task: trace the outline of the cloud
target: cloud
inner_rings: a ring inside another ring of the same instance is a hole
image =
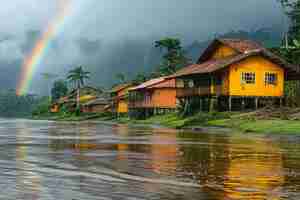
[[[168,36],[178,37],[187,45],[192,44],[195,40],[202,41],[213,38],[216,33],[225,33],[231,30],[256,30],[262,28],[270,28],[279,33],[287,29],[287,21],[283,14],[279,3],[275,0],[253,0],[249,1],[231,0],[224,1],[216,0],[164,0],[160,1],[138,0],[68,0],[72,6],[71,12],[65,17],[65,23],[59,35],[53,39],[34,77],[31,91],[40,92],[44,90],[40,85],[46,85],[39,75],[44,72],[53,71],[63,76],[72,66],[81,64],[86,65],[89,70],[94,71],[97,78],[93,78],[93,83],[102,84],[108,86],[112,81],[114,72],[124,72],[130,74],[149,69],[149,65],[153,65],[157,62],[150,59],[159,57],[153,46],[153,41]],[[0,11],[0,18],[5,20],[0,20],[0,68],[5,71],[9,67],[20,71],[22,61],[30,52],[41,35],[57,13],[61,0],[15,0],[3,2]],[[12,63],[13,67],[4,63]],[[15,74],[20,73],[16,70]]]

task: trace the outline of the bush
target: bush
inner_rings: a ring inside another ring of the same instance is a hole
[[[51,113],[49,111],[49,110],[51,106],[51,103],[48,97],[45,97],[41,98],[39,103],[37,105],[35,109],[33,110],[32,115],[43,115]]]
[[[300,81],[287,81],[285,85],[285,94],[287,106],[294,107],[300,107]]]

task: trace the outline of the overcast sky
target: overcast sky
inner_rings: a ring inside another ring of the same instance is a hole
[[[281,31],[287,30],[287,21],[277,0],[158,0],[69,0],[72,10],[66,18],[65,24],[59,35],[54,39],[48,52],[45,56],[35,75],[32,90],[38,92],[42,91],[41,84],[42,80],[39,74],[50,70],[59,73],[67,71],[64,66],[69,66],[75,63],[82,63],[87,59],[87,55],[92,55],[93,51],[98,51],[101,45],[115,44],[125,39],[140,40],[152,38],[157,39],[166,36],[174,36],[180,38],[186,43],[196,40],[206,40],[213,37],[215,33],[222,33],[232,30],[255,30],[261,28],[271,28]],[[46,29],[47,25],[56,14],[62,0],[13,0],[11,1],[3,1],[0,8],[0,54],[0,66],[4,72],[11,72],[13,67],[16,74],[10,79],[16,79],[20,69],[21,62],[31,49],[42,32]],[[102,50],[102,54],[108,54]]]

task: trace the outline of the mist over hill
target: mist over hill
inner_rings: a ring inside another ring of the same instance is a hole
[[[64,78],[69,69],[82,64],[85,69],[92,72],[92,78],[89,83],[96,86],[109,87],[113,84],[117,73],[124,73],[130,79],[139,73],[149,72],[155,69],[161,60],[162,52],[154,47],[154,41],[168,37],[172,37],[180,39],[188,57],[195,60],[212,39],[217,36],[224,37],[244,37],[260,41],[269,46],[277,45],[281,39],[288,26],[288,21],[278,0],[227,1],[213,0],[208,1],[200,0],[187,0],[183,1],[175,0],[154,1],[142,0],[130,0],[130,5],[128,1],[120,0],[109,1],[105,0],[86,0],[82,1],[68,0],[71,11],[62,19],[63,25],[55,36],[49,38],[40,57],[41,61],[34,71],[28,92],[43,95],[47,94],[47,88],[50,83],[44,79],[41,74],[50,72],[56,74],[58,78]],[[33,48],[58,13],[61,1],[47,0],[16,0],[3,2],[0,11],[1,18],[6,20],[0,21],[0,89],[15,89],[19,78],[23,62],[29,57]]]

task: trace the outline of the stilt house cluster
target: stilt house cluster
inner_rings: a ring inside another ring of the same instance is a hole
[[[281,58],[259,44],[250,40],[236,39],[215,39],[200,56],[197,62],[183,68],[170,76],[160,77],[149,80],[139,85],[127,84],[122,84],[115,87],[110,91],[110,98],[100,98],[95,95],[83,104],[83,112],[112,112],[117,116],[128,115],[134,118],[146,118],[152,115],[160,114],[174,111],[179,107],[185,107],[197,111],[227,111],[249,109],[256,109],[269,103],[280,105],[284,102],[284,87],[285,81],[292,80],[300,80],[300,72],[299,67],[291,65]],[[62,98],[61,100],[74,106],[75,98]],[[56,112],[62,104],[54,104],[52,110]]]
[[[128,115],[135,118],[144,118],[156,114],[168,112],[174,110],[179,106],[185,106],[194,110],[209,111],[214,110],[223,111],[227,111],[249,109],[256,109],[269,103],[281,105],[284,100],[284,82],[290,79],[299,79],[299,68],[288,63],[283,59],[254,41],[239,39],[215,39],[201,55],[196,63],[185,67],[170,76],[153,79],[134,87],[128,90]]]

